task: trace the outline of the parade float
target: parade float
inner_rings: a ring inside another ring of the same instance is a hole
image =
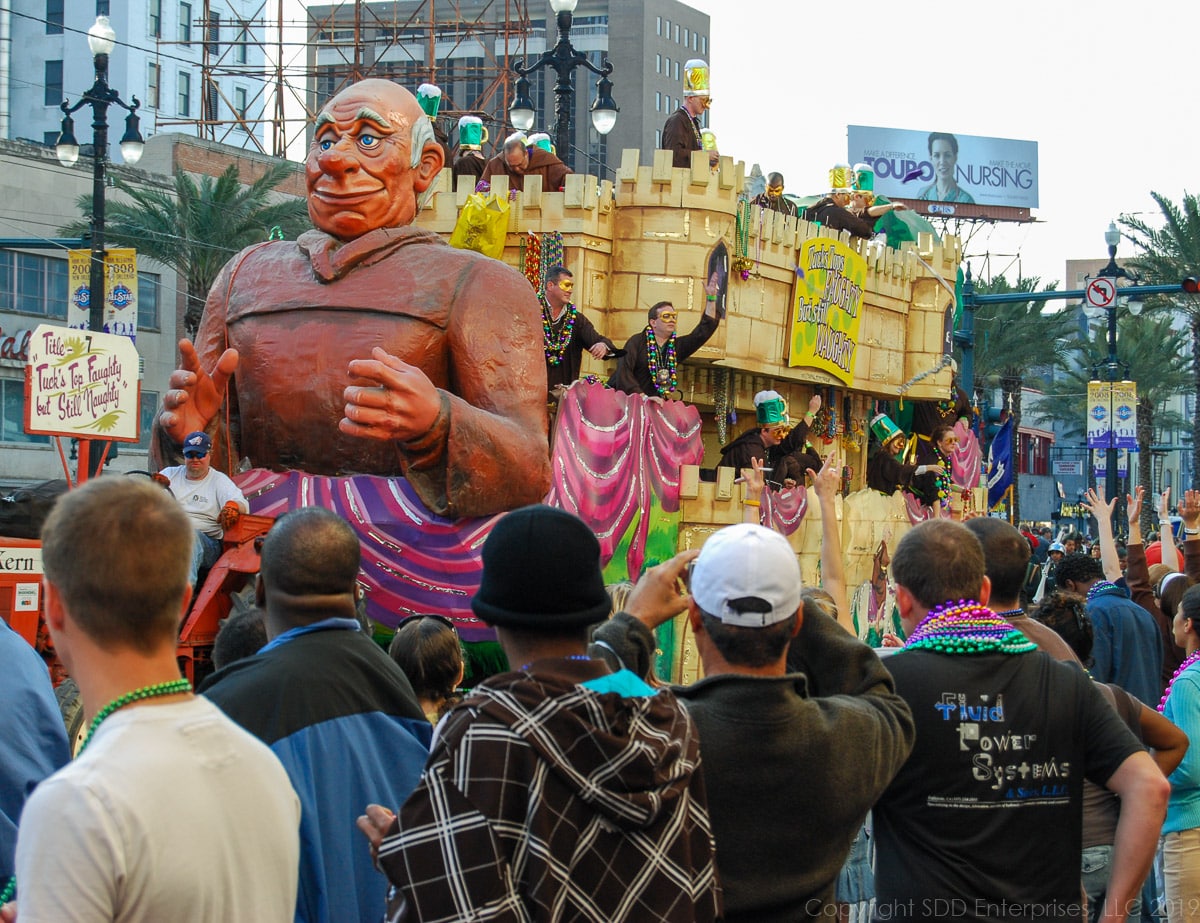
[[[532,298],[548,266],[559,261],[574,273],[576,306],[616,344],[643,330],[649,305],[670,300],[680,312],[680,330],[689,330],[705,307],[704,281],[720,270],[722,319],[715,335],[673,374],[667,398],[623,394],[602,386],[611,368],[585,355],[585,377],[570,387],[551,416],[548,502],[578,514],[599,536],[608,582],[626,580],[743,516],[742,490],[732,469],[714,467],[721,446],[754,424],[754,394],[771,389],[800,409],[818,392],[824,404],[809,436],[821,456],[835,450],[844,468],[839,513],[853,611],[842,614],[846,629],[875,640],[892,615],[885,578],[886,548],[929,512],[899,492],[888,497],[865,487],[869,421],[886,401],[889,410],[920,402],[953,405],[951,347],[960,243],[925,233],[899,248],[842,234],[747,201],[745,166],[725,156],[712,168],[707,152],[696,152],[690,168],[672,168],[670,153],[626,150],[614,181],[571,173],[561,190],[545,190],[535,175],[511,196],[504,176],[494,177],[487,203],[502,216],[492,257],[527,277]],[[491,634],[471,616],[469,603],[480,579],[480,548],[496,519],[512,506],[485,506],[475,515],[457,515],[452,504],[435,513],[427,484],[384,472],[345,476],[316,470],[264,445],[268,437],[311,454],[338,425],[310,415],[341,403],[340,391],[316,395],[318,377],[344,377],[341,353],[354,348],[363,325],[348,322],[339,336],[311,300],[286,304],[271,311],[305,310],[304,343],[312,355],[287,368],[271,362],[287,337],[255,333],[258,354],[233,377],[242,414],[257,402],[251,384],[275,402],[253,428],[242,419],[241,438],[261,447],[235,477],[250,501],[256,531],[229,537],[230,560],[217,568],[185,624],[179,652],[188,677],[202,677],[219,621],[230,611],[229,592],[253,572],[260,534],[271,518],[299,505],[320,504],[336,510],[358,531],[363,547],[362,586],[368,617],[385,631],[412,613],[434,612],[452,618],[466,642],[486,641]],[[818,583],[820,532],[815,498],[801,485],[762,496],[762,520],[787,535],[800,558],[805,583]],[[444,168],[421,185],[414,231],[451,239],[474,192]],[[261,309],[251,296],[256,286],[285,291],[275,273],[284,260],[251,260],[251,249],[237,256],[215,288],[223,316],[238,319]],[[985,508],[975,437],[959,423],[964,450],[954,459],[954,488],[945,512],[962,515]],[[505,496],[494,479],[515,478],[514,497],[530,493],[520,473],[467,460],[448,478],[456,494]],[[659,676],[689,680],[699,667],[682,620],[660,631]],[[541,331],[523,329],[503,349],[519,368],[541,367]],[[207,356],[202,326],[196,347],[210,364],[229,341],[227,331],[211,332]],[[365,307],[339,301],[336,311],[368,310],[380,291],[346,287]],[[492,408],[488,381],[479,381],[466,411]],[[544,472],[545,441],[529,440],[530,471]],[[452,336],[450,350],[482,340],[466,328]],[[221,431],[228,471],[246,456],[234,450]],[[411,279],[430,290],[442,280],[423,277],[418,260]],[[234,296],[234,281],[242,267],[251,295]],[[302,241],[264,243],[282,253]],[[309,433],[285,430],[306,419]],[[441,376],[461,386],[462,373]],[[228,425],[228,408],[214,423]],[[486,447],[466,445],[467,457]]]

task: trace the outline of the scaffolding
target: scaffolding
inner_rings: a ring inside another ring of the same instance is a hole
[[[478,115],[486,124],[503,127],[514,90],[513,60],[524,59],[532,31],[527,0],[342,0],[305,6],[303,20],[286,19],[286,0],[263,0],[247,15],[223,20],[210,0],[204,0],[191,26],[200,38],[158,38],[159,52],[170,55],[165,46],[199,43],[202,47],[199,118],[160,119],[159,128],[184,127],[203,139],[246,146],[246,139],[263,154],[298,157],[306,145],[308,132],[321,105],[345,86],[369,76],[394,80],[413,90],[424,81],[443,87],[443,103],[437,127],[440,140],[447,141],[446,128],[464,114]],[[259,83],[255,94],[231,99],[218,78],[240,75]],[[493,128],[491,142],[498,143],[501,132]],[[265,66],[248,64],[252,60],[265,60]]]

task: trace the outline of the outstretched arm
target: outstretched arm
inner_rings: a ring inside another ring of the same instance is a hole
[[[1160,527],[1161,557],[1161,562],[1169,566],[1173,572],[1179,570],[1179,560],[1173,532],[1169,518],[1169,506],[1170,488],[1165,488],[1161,495],[1157,513]]]
[[[852,623],[848,598],[839,526],[836,510],[836,498],[840,482],[840,465],[837,461],[837,451],[831,451],[818,473],[808,468],[807,475],[813,479],[814,490],[820,503],[822,535],[821,544],[821,585],[833,598],[840,624],[849,630]]]
[[[1116,498],[1105,503],[1104,488],[1099,486],[1095,489],[1089,489],[1083,504],[1096,519],[1098,535],[1102,554],[1102,566],[1106,579],[1114,581],[1120,578],[1121,572],[1112,529],[1112,516],[1116,503]]]

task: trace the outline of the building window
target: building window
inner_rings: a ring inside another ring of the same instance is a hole
[[[179,72],[178,83],[177,114],[181,116],[190,117],[190,74],[186,72]]]
[[[656,99],[656,111],[661,112],[662,98],[662,93],[656,91],[655,95]]]
[[[44,146],[51,148],[55,147],[60,136],[60,130],[43,132],[43,142]]]
[[[139,441],[134,448],[144,451],[149,451],[153,427],[159,408],[159,393],[155,391],[148,391],[143,389],[140,394],[139,421],[140,419]]]
[[[202,114],[203,119],[216,120],[219,116],[219,95],[217,85],[215,81],[211,80],[205,85],[204,96],[205,110]]]
[[[679,63],[677,60],[674,65],[674,79],[679,81],[680,77],[680,70]]]
[[[162,0],[149,0],[148,7],[148,22],[149,36],[153,38],[161,38],[162,34]]]
[[[220,13],[210,11],[206,27],[206,50],[211,55],[215,55],[219,54],[220,25]]]
[[[660,37],[662,34],[662,28],[663,24],[662,17],[658,16],[656,19],[656,34]]]
[[[696,52],[698,45],[698,36],[694,31],[692,34],[692,50]]]
[[[63,100],[63,60],[46,60],[44,64],[44,104],[48,106],[58,106]]]
[[[192,38],[192,6],[190,2],[181,2],[179,6],[179,42],[185,45],[190,45]]]
[[[160,329],[161,276],[156,273],[138,272],[137,324],[138,329],[155,331]]]
[[[238,64],[246,64],[248,59],[248,54],[247,49],[250,38],[246,29],[242,28],[237,37],[237,44],[235,50],[235,62]]]
[[[2,379],[0,383],[0,441],[7,443],[38,444],[50,444],[50,436],[27,434],[24,429],[24,381],[17,379]]]
[[[689,43],[689,31],[686,27],[683,30],[683,45],[686,47]]]
[[[656,74],[661,74],[662,58],[661,54],[656,54]]]
[[[161,64],[150,62],[148,66],[147,97],[147,108],[158,109],[160,105],[161,71]]]
[[[702,36],[701,41],[701,46],[700,50],[703,55],[707,55],[707,38]]]
[[[64,12],[64,4],[63,0],[47,0],[46,5],[46,34],[63,34]]]
[[[661,148],[662,144],[662,134],[661,130],[655,130],[655,148]]]
[[[665,30],[664,35],[669,41],[671,30],[671,24],[669,20],[665,20]]]
[[[65,321],[67,316],[68,286],[67,263],[66,259],[54,259],[40,255],[0,251],[0,303],[14,312]]]
[[[244,120],[246,116],[248,94],[246,88],[240,87],[235,87],[234,92],[235,113],[238,118]]]
[[[669,79],[671,71],[671,62],[669,57],[664,57],[664,72]]]
[[[678,24],[676,24],[674,30],[674,42],[679,44],[680,36],[680,28]]]

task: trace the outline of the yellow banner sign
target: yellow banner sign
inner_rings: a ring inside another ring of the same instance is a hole
[[[127,336],[132,340],[136,338],[138,284],[137,279],[136,250],[129,248],[114,248],[106,251],[105,258],[106,280],[106,299],[104,315],[104,332]],[[71,250],[68,263],[69,283],[68,327],[75,329],[88,329],[91,303],[90,280],[91,250]]]
[[[790,343],[789,365],[793,367],[812,367],[826,371],[847,385],[853,384],[862,302],[866,273],[866,261],[846,244],[831,239],[809,239],[800,247],[798,273]]]

